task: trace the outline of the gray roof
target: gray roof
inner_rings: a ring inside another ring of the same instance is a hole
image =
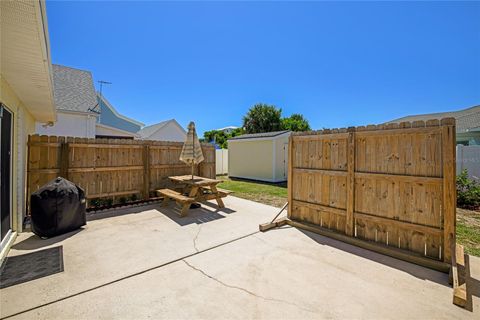
[[[424,121],[432,119],[440,119],[450,117],[456,118],[456,129],[457,133],[467,132],[471,130],[476,128],[480,128],[480,105],[461,110],[448,112],[436,113],[417,115],[412,115],[404,117],[387,122],[388,123],[393,123],[419,121]]]
[[[259,138],[267,138],[274,137],[290,132],[289,130],[284,130],[282,131],[278,131],[262,133],[249,134],[245,134],[231,138],[230,140],[252,139]]]
[[[57,110],[63,110],[81,112],[89,112],[89,109],[93,109],[97,104],[96,94],[93,84],[92,74],[88,71],[81,70],[59,65],[52,64],[53,73],[54,93],[55,106]]]

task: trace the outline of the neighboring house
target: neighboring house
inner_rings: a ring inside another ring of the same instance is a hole
[[[95,137],[100,138],[128,138],[132,139],[141,137],[137,133],[144,125],[144,124],[120,114],[109,102],[104,96],[97,95],[98,104],[100,113],[97,118]]]
[[[287,180],[288,172],[288,141],[291,131],[278,131],[274,132],[251,134],[246,134],[234,137],[228,140],[228,173],[230,177],[242,178],[272,182],[281,182]]]
[[[53,122],[37,122],[35,131],[39,134],[62,136],[68,136],[90,138],[95,138],[96,132],[96,124],[99,114],[96,108],[98,104],[91,73],[87,71],[59,65],[52,65],[53,79],[54,99],[57,112],[57,119]]]
[[[147,140],[169,141],[184,142],[186,138],[187,133],[174,118],[170,120],[164,121],[153,125],[147,126],[138,131],[137,133],[140,137],[140,139]]]
[[[468,145],[480,145],[480,105],[461,110],[448,112],[417,115],[408,116],[390,121],[387,123],[397,123],[407,121],[411,122],[421,120],[440,119],[448,117],[454,117],[456,120],[456,138],[457,144]]]
[[[226,134],[229,134],[236,129],[240,128],[239,127],[233,126],[227,126],[227,127],[216,129],[216,131],[222,131]]]
[[[0,184],[1,188],[0,203],[1,220],[0,229],[0,264],[14,240],[17,233],[22,231],[22,224],[25,216],[27,143],[28,135],[35,133],[35,122],[47,123],[55,120],[56,114],[53,95],[50,52],[47,19],[45,9],[45,0],[20,2],[8,1],[0,1],[1,20],[0,25],[1,32],[0,101],[0,137],[1,141],[0,150]]]

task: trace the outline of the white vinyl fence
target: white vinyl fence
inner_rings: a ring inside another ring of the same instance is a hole
[[[228,174],[228,149],[217,149],[216,152],[216,173],[217,175],[221,175]]]
[[[463,169],[467,169],[470,177],[477,180],[480,180],[480,145],[470,145],[472,146],[457,145],[456,150],[456,171],[458,175]]]

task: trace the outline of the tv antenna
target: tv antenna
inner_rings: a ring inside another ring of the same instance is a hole
[[[110,82],[102,80],[98,80],[98,83],[100,83],[100,88],[99,92],[100,98],[103,98],[102,93],[103,85],[106,84],[113,84]],[[100,111],[95,110],[99,105],[98,101],[97,103],[93,108],[89,108],[88,110],[95,113],[100,114]]]
[[[98,80],[98,83],[100,83],[100,89],[99,91],[101,97],[102,95],[102,89],[104,84],[113,84],[110,82],[102,80]]]

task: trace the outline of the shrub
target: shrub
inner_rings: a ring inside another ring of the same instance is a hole
[[[133,202],[137,200],[138,198],[136,194],[132,194],[130,198],[130,201]]]
[[[112,198],[108,198],[104,200],[104,206],[109,207],[111,207],[113,204],[113,200]]]
[[[469,178],[468,172],[465,168],[456,178],[457,198],[457,205],[460,207],[480,207],[480,184],[474,180]]]
[[[95,198],[90,201],[90,205],[96,208],[100,207],[101,205],[102,207],[102,200],[98,198]]]
[[[119,199],[119,203],[122,204],[126,204],[127,202],[127,198],[125,197],[120,197]]]

